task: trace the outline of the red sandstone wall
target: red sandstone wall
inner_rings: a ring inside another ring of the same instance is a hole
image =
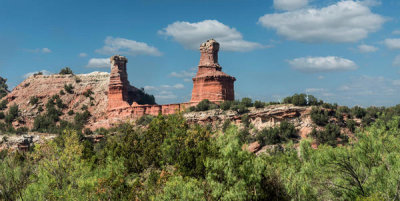
[[[207,99],[214,102],[218,102],[228,100],[234,100],[234,86],[232,81],[231,80],[221,79],[223,80],[219,79],[215,78],[217,79],[194,79],[194,85],[192,93],[192,97],[191,102],[199,102],[205,99]]]

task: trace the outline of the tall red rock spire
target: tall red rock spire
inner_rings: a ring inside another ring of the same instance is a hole
[[[226,74],[221,71],[222,67],[219,65],[218,60],[219,43],[213,39],[211,39],[206,42],[200,45],[200,49],[201,55],[197,73],[193,80],[193,84],[192,97],[190,102],[195,103],[199,102],[204,99],[207,99],[214,102],[219,102],[227,100],[234,100],[234,84],[235,78]]]
[[[116,55],[111,57],[110,56],[111,70],[109,87],[108,98],[108,110],[120,107],[129,107],[128,100],[128,89],[130,85],[127,77],[126,64],[129,61],[123,56]]]

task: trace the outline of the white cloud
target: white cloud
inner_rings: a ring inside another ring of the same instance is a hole
[[[160,34],[172,37],[176,41],[182,45],[187,49],[191,49],[195,50],[199,49],[200,44],[211,38],[213,38],[219,42],[222,50],[231,51],[237,51],[241,52],[254,50],[254,49],[263,47],[260,43],[252,42],[243,40],[242,34],[234,28],[232,28],[216,20],[205,20],[195,23],[186,22],[182,21],[178,21],[171,24],[162,30],[159,31],[159,35]]]
[[[393,80],[392,83],[394,86],[400,86],[400,80]]]
[[[132,40],[121,38],[107,37],[105,40],[105,45],[101,49],[97,49],[96,52],[102,54],[111,55],[115,54],[130,55],[136,56],[137,55],[144,55],[161,56],[162,54],[158,49],[143,42],[139,42]]]
[[[275,0],[273,1],[274,5],[274,8],[280,10],[295,10],[303,7],[307,5],[308,5],[308,0]]]
[[[370,106],[370,105],[381,106],[388,106],[397,104],[400,97],[400,88],[398,84],[400,84],[400,80],[394,80],[380,76],[370,76],[364,75],[359,77],[354,77],[341,86],[336,90],[333,91],[334,97],[330,97],[330,101],[338,102],[342,104]]]
[[[320,80],[321,80],[325,78],[325,77],[321,75],[316,78]]]
[[[29,78],[31,76],[40,72],[44,75],[51,75],[52,73],[46,70],[40,70],[42,71],[31,72],[24,74],[23,77],[25,79]]]
[[[28,52],[35,53],[51,53],[52,51],[48,48],[37,48],[35,49],[24,49]]]
[[[110,59],[106,58],[91,58],[88,63],[86,67],[91,68],[105,68],[110,67]]]
[[[400,66],[400,55],[397,55],[394,60],[393,62],[393,66]]]
[[[193,80],[189,78],[184,78],[184,82],[191,82]]]
[[[48,48],[42,48],[41,52],[42,50],[42,53],[51,53],[52,51]]]
[[[392,80],[385,78],[382,76],[373,77],[371,76],[365,76],[365,75],[358,78],[354,79],[348,84],[342,86],[337,90],[344,92],[346,92],[347,96],[349,95],[354,96],[378,96],[384,98],[386,97],[384,96],[390,96],[394,95],[393,93],[397,90],[398,92],[398,89],[392,87],[398,82],[396,80]]]
[[[358,2],[364,5],[370,7],[374,6],[378,6],[382,4],[380,0],[362,0],[364,1],[360,1]]]
[[[308,88],[307,87],[306,92],[309,93],[323,92],[326,90],[322,88]]]
[[[144,86],[143,88],[147,91],[156,90],[156,87],[152,86]]]
[[[182,78],[190,78],[195,76],[196,72],[195,73],[196,69],[197,68],[192,68],[189,70],[185,70],[178,72],[171,72],[170,75],[171,77]]]
[[[387,38],[389,39],[385,39],[384,44],[385,44],[387,48],[392,49],[400,49],[400,38]]]
[[[311,8],[272,14],[267,14],[259,18],[258,23],[267,28],[275,29],[279,35],[291,40],[314,43],[315,42],[355,42],[367,37],[369,33],[374,32],[380,29],[385,20],[382,16],[372,13],[369,7],[364,3],[360,1],[347,1],[340,1],[335,4],[319,9]]]
[[[183,89],[184,87],[184,85],[179,83],[178,84],[172,85],[162,85],[158,87],[154,86],[145,86],[144,89],[150,91],[163,91],[168,90]]]
[[[298,58],[291,60],[288,61],[292,68],[300,71],[313,73],[318,72],[342,71],[354,70],[358,68],[358,67],[353,61],[346,59],[338,57],[333,56],[329,56],[327,57],[306,57]]]
[[[369,45],[361,44],[363,45],[359,45],[358,47],[359,51],[363,53],[368,53],[375,52],[379,49],[377,47]]]
[[[163,100],[167,100],[176,99],[177,97],[173,92],[169,91],[161,91],[160,93],[155,95],[155,98],[158,99]]]
[[[400,35],[400,30],[395,30],[391,33],[395,35]]]
[[[87,57],[89,55],[86,53],[81,53],[80,52],[79,57]]]

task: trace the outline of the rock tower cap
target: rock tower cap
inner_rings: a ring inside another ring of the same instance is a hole
[[[115,56],[111,56],[110,59],[111,64],[113,61],[116,62],[123,62],[127,63],[128,61],[126,57],[118,55],[113,55]]]
[[[201,44],[200,47],[200,51],[209,52],[218,52],[219,50],[219,44],[216,40],[212,39],[208,39],[210,40],[207,40],[207,42]]]

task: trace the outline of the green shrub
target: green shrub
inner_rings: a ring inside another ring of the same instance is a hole
[[[108,134],[110,132],[108,130],[102,127],[97,129],[96,129],[95,133],[97,134],[104,135]]]
[[[38,97],[34,96],[30,97],[30,99],[29,103],[32,105],[36,105],[37,104],[39,100]]]
[[[66,68],[61,69],[59,73],[61,75],[73,74],[73,71],[68,67],[64,67]]]
[[[311,112],[310,114],[312,121],[316,124],[320,126],[324,126],[328,123],[329,119],[329,112],[327,110],[323,110],[317,107],[313,107]]]
[[[197,104],[196,109],[196,111],[206,111],[210,109],[210,105],[213,104],[207,99],[205,99],[203,100]]]
[[[225,111],[226,111],[230,109],[231,109],[232,103],[234,102],[230,101],[225,101],[220,103],[220,108]]]
[[[291,139],[297,138],[298,137],[297,132],[294,125],[286,121],[282,121],[278,127],[270,128],[266,128],[256,134],[256,138],[255,138],[260,144],[262,146],[273,144],[276,144],[285,142]]]
[[[136,124],[144,126],[146,126],[151,122],[154,117],[150,115],[144,115],[140,117],[136,122]]]
[[[241,121],[243,125],[247,128],[250,126],[250,117],[248,115],[244,115],[241,117]]]
[[[18,119],[19,113],[19,109],[18,104],[17,106],[14,102],[14,106],[13,104],[9,109],[8,113],[5,117],[5,121],[8,123],[12,123],[17,117]]]
[[[8,87],[6,83],[7,81],[7,79],[0,77],[0,99],[7,95],[8,93]]]
[[[39,113],[44,111],[43,107],[41,105],[38,107],[38,111]]]
[[[226,132],[226,131],[229,127],[231,125],[231,121],[228,119],[226,119],[223,124],[222,127],[222,131],[225,132]]]
[[[82,129],[89,119],[91,115],[89,111],[86,110],[82,113],[78,113],[78,111],[75,115],[74,120],[75,127],[78,131]]]
[[[324,129],[323,131],[318,131],[315,129],[314,128],[310,136],[313,136],[316,140],[318,144],[326,144],[332,146],[336,146],[337,144],[337,138],[341,138],[346,141],[347,141],[347,138],[346,137],[341,135],[340,127],[334,124],[327,124]]]
[[[88,106],[87,105],[83,105],[81,108],[81,110],[86,111],[84,110],[88,110]]]
[[[346,122],[346,126],[350,131],[354,133],[356,128],[356,122],[354,120],[350,119],[349,118]]]
[[[73,110],[69,110],[67,114],[70,116],[71,116],[75,113],[74,112]]]
[[[7,108],[8,101],[9,100],[5,99],[1,101],[0,104],[0,110],[3,110]]]
[[[87,89],[89,90],[85,91],[83,95],[86,97],[90,97],[93,93],[94,94],[92,90],[91,89]]]
[[[62,109],[67,107],[62,101],[59,97],[57,100],[56,98],[56,104],[59,109]]]
[[[4,112],[0,112],[0,119],[4,119],[5,117],[5,116]]]
[[[237,112],[239,113],[237,114],[243,114],[248,112],[249,111],[248,109],[244,104],[240,103],[240,104],[232,106],[232,110],[233,110]]]
[[[87,128],[84,129],[84,134],[87,135],[92,135],[93,133],[93,131],[91,129]]]
[[[254,107],[257,108],[264,108],[265,107],[265,103],[264,103],[260,101],[255,101],[254,103]]]
[[[253,105],[252,99],[247,97],[243,98],[242,97],[241,104],[242,104],[246,107],[252,107]]]
[[[65,84],[64,87],[65,91],[70,94],[73,94],[74,93],[73,89],[75,88],[71,85],[73,84],[67,84],[69,85]]]
[[[339,113],[346,114],[350,114],[350,109],[346,106],[338,106],[337,109],[338,114]]]
[[[192,112],[196,111],[196,107],[194,106],[192,106],[188,108],[189,113],[190,112]]]
[[[323,102],[322,107],[326,109],[330,109],[334,110],[337,109],[338,106],[337,103],[332,104],[328,103],[324,103]]]
[[[64,90],[60,90],[59,94],[61,95],[65,95],[65,94]]]
[[[30,130],[26,127],[21,127],[16,129],[16,134],[24,134],[28,132]]]
[[[283,103],[286,104],[292,104],[296,106],[314,106],[319,105],[323,103],[323,101],[320,101],[312,95],[308,95],[301,93],[303,94],[295,94],[292,96],[291,96],[284,98]]]
[[[366,110],[364,108],[357,106],[353,107],[351,110],[351,114],[355,117],[360,119],[364,117],[366,114]]]
[[[80,83],[82,81],[79,77],[75,76],[75,81],[76,83]]]

